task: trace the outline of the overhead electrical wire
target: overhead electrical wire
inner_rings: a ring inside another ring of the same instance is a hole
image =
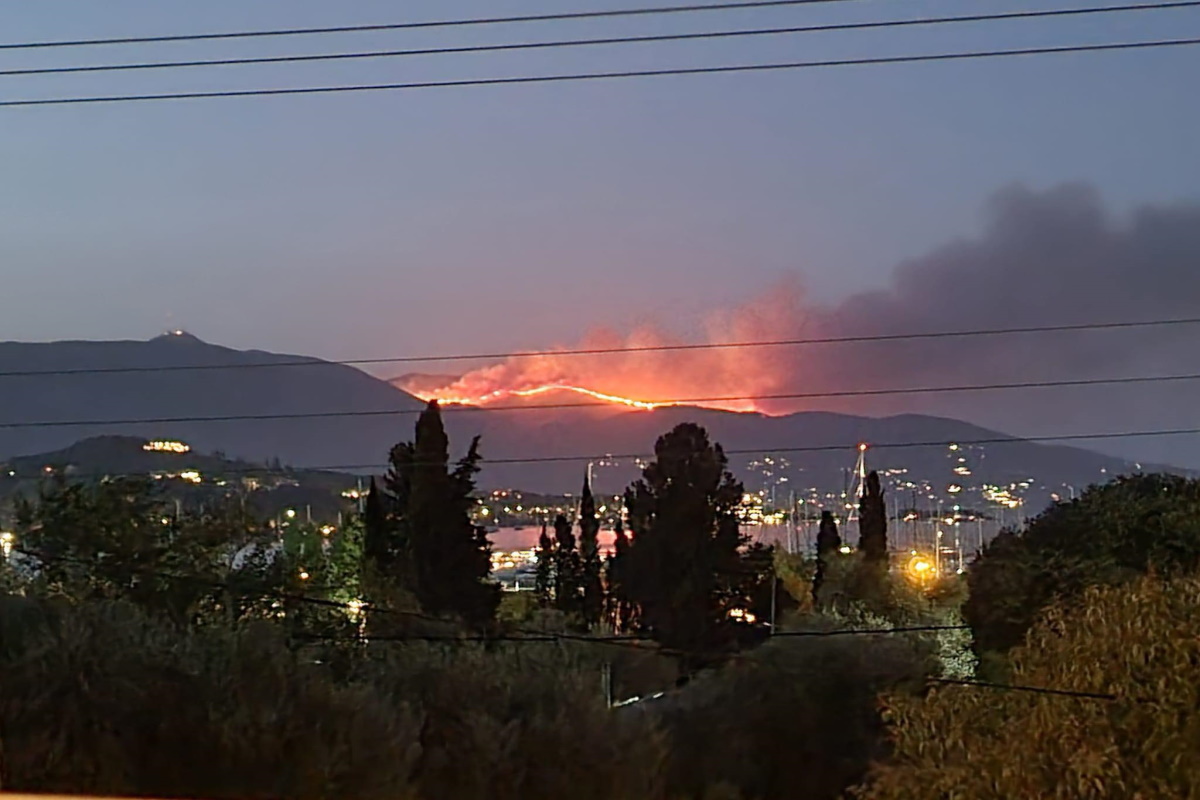
[[[102,374],[253,369],[285,367],[366,366],[373,365],[467,361],[677,352],[883,342],[934,340],[939,339],[1091,331],[1101,331],[1193,325],[1200,324],[1200,317],[1153,320],[1049,325],[888,334],[873,334],[756,341],[647,345],[531,351],[488,352],[331,360],[304,358],[249,363],[183,364],[0,371],[0,378]]]
[[[1192,46],[1200,44],[1200,37],[1123,42],[951,52],[872,57],[657,69],[608,71],[370,84],[331,85],[306,87],[77,96],[0,100],[0,108],[125,103],[199,99],[332,94],[558,83],[652,77],[729,74],[790,71],[807,69],[925,63],[1061,54],[1129,51]]]
[[[604,45],[638,44],[786,35],[808,33],[882,29],[1013,20],[1021,20],[1200,7],[1200,0],[1175,0],[1168,2],[1024,11],[969,15],[750,29],[633,36],[456,46],[240,58],[209,59],[4,69],[0,69],[0,77],[132,71],[374,59],[420,56],[569,48]]]
[[[931,386],[816,392],[680,398],[644,402],[644,404],[664,408],[703,404],[776,400],[820,399],[986,391],[1158,383],[1200,380],[1200,374],[1149,376],[959,385]],[[422,408],[347,411],[289,412],[263,414],[239,414],[204,416],[149,417],[105,420],[56,420],[0,422],[0,429],[109,426],[114,425],[188,423],[365,417],[386,417],[421,414]],[[493,413],[515,411],[560,410],[581,408],[612,407],[618,403],[606,400],[580,402],[484,406],[466,405],[449,405],[443,408],[443,413]]]
[[[208,33],[24,42],[0,43],[0,50],[19,50],[202,41],[356,33],[529,23],[685,14],[720,11],[733,11],[853,2],[855,0],[743,0],[743,2],[730,2],[553,13],[411,22],[275,29]]]

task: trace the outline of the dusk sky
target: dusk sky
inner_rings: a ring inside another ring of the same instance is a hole
[[[220,344],[341,358],[551,346],[576,340],[597,322],[623,327],[650,320],[688,335],[709,310],[744,302],[792,275],[821,303],[884,285],[893,267],[959,238],[981,235],[989,196],[1016,183],[1040,192],[1066,182],[1087,182],[1117,217],[1141,205],[1200,200],[1200,47],[1163,50],[718,76],[675,77],[551,85],[0,110],[0,241],[4,299],[0,340],[145,338],[177,326]],[[616,69],[657,68],[1199,36],[1200,9],[1093,17],[541,52],[2,80],[4,98],[386,82]],[[0,52],[0,68],[186,58],[211,58],[823,23],[1046,7],[1032,2],[934,2],[863,0],[805,7],[553,24],[228,42]],[[631,0],[463,0],[402,4],[380,0],[211,0],[189,3],[146,0],[42,0],[5,4],[0,19],[5,42],[397,21],[639,5]]]

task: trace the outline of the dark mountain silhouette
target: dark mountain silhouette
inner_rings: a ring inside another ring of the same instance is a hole
[[[729,462],[750,491],[776,482],[763,474],[764,469],[789,479],[776,492],[815,486],[831,491],[841,490],[857,459],[857,443],[868,443],[867,463],[871,470],[908,470],[894,479],[926,484],[948,502],[973,503],[972,486],[1031,483],[1025,493],[1031,506],[1041,506],[1053,493],[1063,496],[1126,472],[1172,468],[1125,461],[1077,447],[1031,442],[956,420],[914,414],[877,418],[822,412],[805,412],[777,417],[694,408],[680,407],[645,411],[581,408],[576,409],[446,413],[451,430],[483,435],[483,454],[513,458],[594,455],[598,463],[593,468],[599,492],[617,492],[638,472],[632,456],[649,454],[657,437],[682,421],[701,423],[728,451],[757,450],[752,454],[731,453]],[[486,485],[517,485],[547,491],[576,491],[586,460],[522,464],[487,464],[484,475]],[[776,458],[776,466],[750,464],[767,456]],[[599,460],[609,454],[618,457],[612,467]],[[927,446],[893,447],[889,444],[931,443]],[[992,442],[978,447],[966,444],[982,440]],[[963,486],[962,492],[952,493],[951,486]],[[801,452],[786,452],[794,448],[812,448]],[[948,445],[964,443],[952,451]]]
[[[391,444],[408,437],[422,401],[355,368],[304,357],[232,349],[208,344],[186,334],[170,334],[147,341],[102,342],[0,343],[0,456],[11,457],[63,449],[85,438],[115,434],[186,441],[197,452],[222,452],[233,458],[363,472],[384,463]],[[820,448],[810,452],[777,452],[790,466],[770,468],[790,481],[779,488],[818,486],[833,491],[841,488],[856,458],[855,443],[870,442],[869,465],[877,469],[908,469],[903,479],[925,484],[953,501],[950,486],[1031,482],[1043,496],[1077,490],[1118,473],[1136,470],[1138,465],[1078,448],[1040,445],[1016,439],[971,450],[949,451],[946,443],[1008,438],[998,433],[955,420],[917,415],[874,418],[826,412],[808,412],[776,417],[691,408],[664,408],[649,412],[604,405],[600,407],[498,411],[447,408],[445,415],[455,457],[464,451],[472,435],[481,435],[485,459],[632,456],[651,453],[656,438],[682,420],[702,423],[727,450],[782,451],[793,448]],[[481,487],[516,487],[545,492],[576,492],[588,458],[537,463],[484,463]],[[617,492],[638,472],[630,457],[594,466],[598,491]],[[362,416],[270,420],[188,421],[182,418],[237,415],[324,414],[344,411],[367,412]],[[763,456],[734,454],[730,462],[751,490],[769,482],[750,462]],[[542,395],[528,405],[582,402],[577,394]],[[92,425],[4,427],[16,423],[82,421]],[[937,446],[889,448],[880,445],[931,441]],[[131,420],[114,424],[93,424],[111,420]],[[73,374],[73,370],[112,370]],[[185,366],[201,369],[157,369]]]
[[[219,451],[260,462],[275,459],[298,465],[384,464],[388,443],[412,431],[413,415],[204,422],[157,422],[31,427],[1,427],[12,423],[97,421],[277,414],[317,414],[342,411],[380,412],[420,410],[422,402],[356,369],[306,357],[231,349],[209,344],[187,334],[169,334],[147,341],[23,343],[0,343],[0,455],[11,456],[58,450],[82,439],[108,434],[180,439],[202,452]],[[74,370],[123,370],[132,370],[70,374]],[[202,367],[198,369],[158,370],[162,367]]]

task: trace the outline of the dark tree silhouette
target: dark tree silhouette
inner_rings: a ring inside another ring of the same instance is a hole
[[[363,556],[366,566],[381,575],[390,572],[400,560],[401,552],[401,543],[386,507],[386,499],[372,477],[363,512]]]
[[[736,511],[744,490],[727,469],[727,460],[721,447],[710,442],[707,432],[697,424],[683,423],[659,439],[655,448],[656,460],[644,469],[642,478],[626,491],[626,505],[633,537],[626,555],[621,589],[628,601],[637,607],[638,628],[681,655],[680,663],[685,674],[720,659],[735,647],[743,625],[730,615],[740,609],[744,592],[731,592],[728,587],[741,581],[737,576],[744,571],[740,549],[745,542],[739,530]]]
[[[555,551],[554,544],[548,533],[544,518],[538,542],[537,562],[535,576],[535,592],[540,606],[548,607],[553,603],[554,589],[554,569]]]
[[[605,565],[606,611],[613,629],[619,632],[636,629],[636,606],[631,601],[625,576],[629,567],[629,551],[631,544],[619,514],[614,526],[614,548]]]
[[[580,561],[572,526],[565,516],[559,514],[554,520],[554,584],[555,606],[566,615],[577,615],[580,610]]]
[[[478,436],[472,442],[465,457],[451,471],[449,467],[448,442],[437,402],[432,400],[417,421],[414,442],[397,444],[391,452],[391,466],[384,482],[394,504],[397,535],[412,578],[411,590],[424,610],[431,614],[456,616],[476,628],[492,621],[499,602],[499,587],[488,580],[490,571],[490,546],[483,528],[472,523],[469,514],[473,504],[474,477],[479,470]]]
[[[1093,486],[1072,502],[1057,503],[1029,522],[1022,531],[1001,533],[988,545],[967,571],[968,597],[963,607],[964,619],[972,628],[974,645],[979,655],[1004,653],[1024,640],[1027,632],[1054,598],[1071,601],[1091,586],[1122,583],[1145,572],[1168,578],[1200,569],[1200,481],[1161,473],[1122,477],[1102,486]]]
[[[812,590],[814,605],[820,605],[820,592],[829,571],[829,567],[842,545],[836,522],[831,511],[822,511],[816,543],[817,555]]]
[[[589,481],[585,478],[581,499],[579,524],[580,530],[579,544],[581,604],[581,614],[584,627],[590,629],[598,625],[603,615],[604,601],[604,589],[602,581],[602,566],[598,538],[600,523],[596,513],[596,505]]]
[[[860,514],[859,518],[860,532],[859,548],[864,563],[886,572],[888,561],[887,522],[885,501],[878,473],[872,470],[867,476],[863,497],[860,502]]]

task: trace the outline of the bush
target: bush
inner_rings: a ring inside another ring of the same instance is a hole
[[[123,603],[98,603],[59,609],[7,597],[0,607],[0,668],[5,690],[0,696],[0,723],[4,732],[4,788],[10,791],[229,798],[414,797],[409,778],[417,748],[418,718],[408,707],[381,705],[366,686],[335,685],[324,666],[304,662],[287,648],[273,627],[263,624],[232,632],[184,634]]]
[[[1123,477],[1103,486],[1089,488],[1074,502],[1056,504],[1029,523],[1023,533],[1003,533],[990,543],[968,572],[969,596],[963,608],[965,618],[973,629],[977,654],[1002,653],[1021,643],[1042,610],[1056,598],[1076,597],[1091,585],[1120,583],[1154,571],[1162,575],[1188,573],[1200,567],[1200,481],[1159,474]]]
[[[1194,711],[1200,704],[1200,687],[1194,675],[1200,660],[1200,578],[1169,580],[1143,578],[1131,585],[1089,588],[1077,604],[1055,604],[1028,636],[1027,644],[1012,651],[1010,681],[1017,685],[1116,695],[1115,701],[958,686],[941,687],[923,699],[898,695],[889,702],[894,756],[876,766],[859,796],[880,800],[955,797],[1194,797],[1200,795],[1200,762],[1195,759],[1200,730]]]
[[[223,798],[499,798],[660,798],[666,743],[648,720],[613,715],[605,703],[599,661],[584,649],[548,643],[493,650],[464,641],[450,645],[399,643],[388,645],[290,648],[281,626],[262,621],[234,629],[180,630],[125,603],[103,602],[56,606],[5,596],[0,599],[0,728],[4,733],[2,784],[5,790],[102,795]]]
[[[673,745],[669,783],[682,797],[807,798],[834,798],[863,777],[871,759],[882,754],[886,745],[877,697],[881,692],[914,682],[919,685],[929,664],[926,648],[909,636],[845,636],[802,638],[776,638],[719,671],[702,676],[678,694],[656,702]]]

